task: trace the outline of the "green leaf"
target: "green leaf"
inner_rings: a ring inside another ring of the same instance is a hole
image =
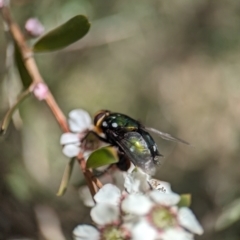
[[[20,96],[16,103],[9,109],[4,118],[1,125],[0,131],[0,135],[2,135],[6,132],[11,120],[13,115],[15,111],[19,106],[30,94],[30,93],[29,89],[28,89],[24,91]]]
[[[33,49],[34,52],[40,52],[53,51],[64,48],[80,39],[89,31],[90,25],[89,21],[86,17],[81,15],[77,15],[69,20],[65,23],[49,32],[43,36],[34,44]]]
[[[93,152],[89,157],[86,164],[87,168],[97,168],[106,165],[113,164],[118,162],[118,158],[117,153],[115,148],[111,147],[103,147]]]
[[[60,185],[59,189],[56,195],[58,196],[62,196],[66,192],[67,188],[72,172],[74,166],[75,158],[73,158],[69,160],[69,162],[65,168],[62,179]]]
[[[20,52],[19,48],[15,42],[14,46],[15,46],[14,52],[15,62],[19,72],[21,79],[22,82],[24,87],[26,88],[29,87],[32,82],[32,79],[29,74],[26,68]]]
[[[191,203],[191,194],[183,194],[180,196],[181,198],[178,204],[177,203],[178,207],[189,207]]]
[[[230,204],[223,209],[223,211],[218,218],[216,222],[215,227],[216,231],[220,231],[224,229],[225,229],[230,226],[236,222],[240,220],[240,198],[239,198],[235,200]]]

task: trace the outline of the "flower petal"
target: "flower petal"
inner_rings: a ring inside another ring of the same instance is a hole
[[[143,220],[140,221],[140,222],[136,224],[133,228],[131,232],[132,234],[132,240],[155,240],[157,236],[157,232],[147,221]]]
[[[73,236],[74,240],[99,240],[100,238],[100,234],[98,230],[94,227],[90,225],[89,225],[81,224],[83,225],[78,225],[73,231]]]
[[[118,207],[104,203],[100,203],[93,207],[90,213],[92,220],[96,223],[100,225],[104,225],[113,223],[119,220],[119,216],[120,212]]]
[[[106,203],[114,205],[118,205],[120,200],[121,194],[120,189],[115,186],[116,185],[110,184],[106,184],[95,194],[94,199],[97,203]]]
[[[65,145],[62,150],[62,151],[64,154],[65,155],[70,158],[75,157],[79,154],[80,150],[80,147],[76,146],[78,145],[72,144],[67,144],[69,145]]]
[[[178,203],[180,199],[180,196],[178,194],[174,193],[163,193],[157,190],[154,190],[150,192],[149,195],[153,200],[154,201],[159,204],[165,205],[166,206],[170,206],[174,205]]]
[[[127,213],[130,213],[138,215],[144,215],[148,213],[153,205],[150,199],[144,195],[136,194],[130,194],[132,195],[128,195],[122,202],[122,210]]]
[[[181,226],[194,233],[199,235],[203,234],[204,231],[202,227],[198,221],[195,216],[190,209],[186,207],[183,207],[179,209],[178,219]]]
[[[82,186],[84,187],[79,188],[79,195],[85,206],[90,207],[96,206],[95,205],[95,204],[93,200],[92,196],[88,187],[86,186]]]
[[[80,146],[80,142],[78,134],[72,133],[63,133],[60,139],[60,144],[63,145],[74,143],[79,143]]]
[[[187,232],[180,228],[171,228],[165,231],[161,234],[161,240],[193,240],[193,235]]]
[[[127,192],[130,193],[145,192],[150,189],[148,181],[149,175],[141,171],[135,171],[131,173],[127,173],[125,176],[125,179],[124,186]]]
[[[77,110],[72,110],[69,114],[69,121],[68,119],[70,130],[73,132],[81,132],[89,128],[90,128],[91,124],[91,118],[87,111],[80,109],[75,109]]]

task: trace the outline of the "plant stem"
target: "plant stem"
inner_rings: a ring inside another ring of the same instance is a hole
[[[14,22],[12,18],[8,7],[3,7],[1,10],[2,16],[4,20],[8,26],[9,30],[14,40],[18,46],[22,56],[26,68],[28,72],[32,79],[33,84],[34,84],[41,83],[39,82],[45,83],[39,71],[35,61],[33,57],[33,54],[31,50],[27,45],[24,36],[21,31],[17,24]],[[65,117],[61,110],[57,104],[53,96],[49,90],[49,92],[45,99],[46,102],[54,115],[60,126],[64,132],[68,132],[69,130]]]
[[[9,8],[5,6],[1,8],[2,17],[9,29],[10,34],[18,46],[22,56],[26,69],[31,77],[32,81],[32,87],[38,83],[42,83],[46,84],[41,75],[39,71],[36,63],[33,57],[33,53],[26,43],[24,36],[17,24],[13,20]],[[69,128],[65,116],[56,102],[52,94],[49,90],[45,100],[48,106],[51,110],[58,123],[63,131],[64,132],[69,132]],[[93,197],[101,186],[101,182],[93,176],[92,172],[86,168],[85,161],[82,154],[78,158],[79,163],[82,171],[84,175],[92,195]]]

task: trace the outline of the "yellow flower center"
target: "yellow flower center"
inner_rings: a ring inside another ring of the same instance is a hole
[[[177,220],[175,216],[170,210],[169,208],[161,206],[157,206],[159,207],[154,208],[151,213],[150,216],[152,222],[155,227],[161,230],[164,229],[176,226],[177,224]]]
[[[102,235],[101,240],[124,240],[127,238],[124,236],[124,232],[119,229],[115,226],[110,226],[105,228],[104,228],[102,232]]]

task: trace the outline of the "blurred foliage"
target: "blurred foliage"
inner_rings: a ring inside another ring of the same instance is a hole
[[[240,198],[236,199],[231,203],[223,209],[223,211],[218,218],[216,222],[215,228],[219,231],[225,229],[230,226],[236,222],[240,220]]]
[[[76,160],[77,159],[73,158],[71,159],[70,159],[64,170],[63,176],[60,184],[59,189],[57,193],[57,196],[63,196],[65,193],[67,189],[69,181],[70,180],[74,165],[74,164]]]
[[[191,193],[193,199],[191,206],[205,228],[205,234],[197,239],[238,240],[240,235],[240,221],[236,222],[220,232],[215,232],[215,224],[223,208],[240,196],[240,163],[239,158],[240,144],[240,53],[240,2],[233,0],[226,1],[200,0],[193,1],[185,0],[179,1],[143,0],[135,1],[51,0],[12,0],[13,15],[22,28],[29,17],[36,17],[41,20],[47,31],[60,25],[76,15],[81,14],[89,17],[92,26],[87,36],[62,51],[36,55],[40,70],[61,107],[66,114],[73,108],[84,108],[92,114],[101,109],[107,109],[127,114],[141,121],[145,124],[189,141],[193,147],[163,141],[155,138],[165,158],[156,177],[171,183],[173,190],[182,193]],[[71,231],[78,223],[89,222],[88,213],[79,200],[78,187],[82,182],[82,176],[78,168],[74,168],[71,183],[66,194],[58,199],[56,194],[67,159],[62,155],[59,140],[61,132],[50,112],[44,104],[33,99],[27,99],[21,106],[20,113],[23,125],[16,115],[5,137],[0,140],[0,239],[25,238],[42,239],[45,227],[43,219],[49,214],[53,217],[46,223],[56,231],[54,236],[44,236],[45,239],[71,239]],[[11,54],[11,47],[6,40],[1,23],[0,46],[0,119],[16,99],[21,90],[18,72],[7,63],[12,61],[10,53],[6,61],[6,48]]]

